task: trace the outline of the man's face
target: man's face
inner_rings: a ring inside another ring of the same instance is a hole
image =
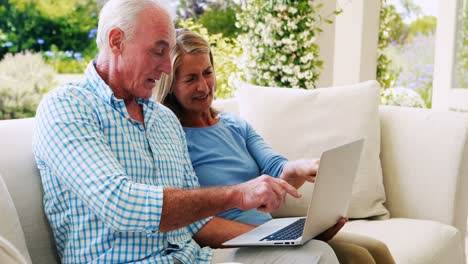
[[[175,37],[175,33],[173,25],[168,14],[157,8],[152,8],[144,11],[137,19],[133,38],[125,40],[118,64],[118,73],[122,76],[116,76],[121,82],[121,96],[125,98],[137,97],[144,98],[149,98],[152,94],[152,90],[155,86],[155,82],[160,79],[162,73],[170,74],[171,70],[170,50],[174,45]]]

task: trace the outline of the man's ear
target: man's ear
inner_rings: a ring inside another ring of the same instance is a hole
[[[110,50],[114,53],[119,53],[122,51],[125,38],[125,33],[119,28],[112,28],[109,33],[109,38],[108,38]]]

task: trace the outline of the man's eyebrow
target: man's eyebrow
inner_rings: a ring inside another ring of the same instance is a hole
[[[163,40],[160,40],[156,42],[155,43],[156,46],[160,46],[169,47],[169,43],[167,41]]]

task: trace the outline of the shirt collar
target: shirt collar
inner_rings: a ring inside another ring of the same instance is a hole
[[[88,65],[85,71],[85,77],[90,84],[91,90],[100,98],[104,101],[112,105],[117,101],[120,101],[121,99],[116,98],[112,89],[108,86],[97,72],[94,63],[93,59]],[[149,98],[135,98],[139,104],[143,104],[147,106],[153,110],[156,108],[157,103],[153,95]]]
[[[88,64],[88,65],[85,71],[85,77],[87,81],[90,85],[89,86],[92,91],[100,98],[111,105],[112,101],[116,99],[112,90],[104,81],[101,77],[97,72],[94,64],[94,60]]]

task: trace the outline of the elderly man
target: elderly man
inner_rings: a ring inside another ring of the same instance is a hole
[[[226,187],[200,189],[189,159],[183,130],[172,112],[156,102],[152,97],[152,90],[160,76],[171,71],[169,52],[174,43],[173,17],[163,2],[152,0],[109,0],[102,10],[99,19],[97,43],[100,54],[88,65],[82,82],[68,84],[52,91],[43,99],[37,112],[37,125],[34,140],[34,152],[41,174],[44,190],[44,207],[54,233],[61,261],[67,263],[207,263],[214,261],[234,260],[249,263],[269,263],[279,257],[295,262],[314,263],[338,263],[334,254],[325,242],[313,241],[302,247],[283,249],[270,248],[229,250],[229,257],[221,250],[216,250],[213,258],[211,247],[220,247],[221,243],[252,229],[251,226],[210,216],[234,208],[248,209],[257,208],[269,212],[281,206],[286,193],[299,198],[298,192],[284,181],[267,176],[260,177],[243,184]],[[330,237],[340,229],[342,223],[331,233]]]

